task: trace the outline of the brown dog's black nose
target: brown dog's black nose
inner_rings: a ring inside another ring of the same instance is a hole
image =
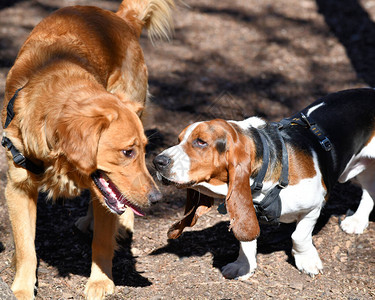
[[[162,193],[159,191],[155,189],[153,189],[150,194],[149,193],[148,200],[149,200],[151,204],[153,204],[161,200],[162,198]]]
[[[171,162],[171,158],[165,155],[159,155],[154,158],[153,162],[156,169],[159,170],[163,169],[169,166]]]

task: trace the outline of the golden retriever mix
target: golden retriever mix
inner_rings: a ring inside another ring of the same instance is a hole
[[[93,7],[76,6],[60,9],[36,26],[21,49],[7,79],[2,121],[4,132],[2,143],[6,148],[9,168],[6,196],[16,249],[15,257],[16,273],[12,288],[18,299],[32,299],[34,295],[37,261],[34,243],[35,237],[37,196],[39,190],[46,191],[51,198],[78,196],[83,189],[90,189],[94,218],[94,232],[92,246],[92,269],[85,291],[87,299],[99,299],[115,291],[112,276],[112,262],[118,218],[128,207],[137,214],[142,214],[141,209],[161,196],[145,165],[145,146],[147,142],[139,116],[147,99],[147,70],[139,43],[142,27],[148,28],[151,38],[167,37],[172,30],[171,15],[174,0],[124,0],[116,13]]]

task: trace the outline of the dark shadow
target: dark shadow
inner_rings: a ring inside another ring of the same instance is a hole
[[[164,138],[163,134],[157,129],[155,128],[153,129],[149,129],[145,131],[145,134],[148,140],[148,144],[146,146],[146,158],[151,157],[149,156],[154,155],[158,154],[157,151],[159,149],[167,146],[164,142]]]
[[[209,252],[213,255],[213,267],[220,268],[237,259],[239,248],[239,243],[228,229],[229,222],[221,222],[211,227],[200,231],[189,231],[182,234],[182,236],[175,240],[169,240],[167,245],[154,251],[151,255],[157,255],[165,253],[171,253],[177,255],[181,260],[183,257],[202,256]],[[323,209],[312,234],[317,234],[326,224],[332,215],[339,216],[344,215],[349,211],[355,211],[358,207],[362,191],[356,186],[350,183],[336,185],[329,200]],[[279,226],[261,225],[261,234],[258,240],[258,253],[267,254],[278,251],[284,251],[288,257],[287,261],[294,266],[294,260],[291,254],[292,244],[291,236],[295,228],[295,223],[290,224],[280,224]],[[375,213],[373,213],[371,219],[373,222]]]
[[[221,222],[211,227],[200,231],[190,231],[186,232],[176,240],[169,240],[167,245],[154,251],[151,255],[157,255],[165,253],[171,253],[177,255],[181,260],[185,257],[198,256],[203,256],[208,252],[213,255],[213,266],[220,269],[227,264],[237,259],[239,248],[239,243],[232,233],[228,231],[229,222]],[[278,227],[265,225],[261,225],[261,235],[258,239],[258,253],[271,253],[277,251],[284,251],[289,255],[291,247],[291,241],[290,237],[295,227],[295,224],[281,224]]]
[[[15,6],[17,3],[25,1],[23,0],[2,0],[0,3],[0,9],[3,9],[9,7]]]
[[[5,249],[5,247],[3,243],[1,241],[0,244],[0,253],[4,251]]]
[[[276,69],[265,72],[258,76],[254,76],[246,67],[238,66],[228,57],[224,55],[218,50],[207,50],[198,43],[192,43],[190,39],[185,37],[186,33],[196,28],[177,29],[173,40],[175,44],[191,49],[196,54],[192,57],[183,61],[186,66],[182,70],[174,72],[173,76],[156,74],[157,76],[151,75],[149,80],[151,91],[155,98],[155,104],[166,110],[181,113],[191,114],[199,120],[217,118],[229,119],[226,115],[214,114],[208,110],[214,105],[221,111],[231,111],[224,104],[216,101],[225,93],[233,96],[230,105],[234,109],[232,119],[242,119],[247,116],[255,115],[275,120],[284,116],[272,115],[267,107],[275,103],[293,113],[301,108],[301,100],[317,98],[327,93],[321,81],[322,73],[326,73],[322,64],[311,62],[306,66],[314,75],[314,79],[307,82],[292,82],[285,73]],[[293,43],[287,38],[282,38],[276,33],[278,28],[294,28],[302,25],[309,34],[320,36],[324,39],[331,34],[323,30],[319,24],[285,16],[270,8],[261,14],[253,14],[244,10],[232,8],[221,8],[200,4],[193,4],[190,9],[202,14],[209,14],[240,23],[245,27],[249,26],[263,33],[270,45],[275,44],[298,57],[308,57],[315,54],[309,50]],[[255,61],[267,61],[267,54],[259,53]],[[267,99],[270,103],[266,108],[259,105],[259,99]],[[264,21],[268,18],[274,18],[275,22],[271,24]],[[249,57],[249,64],[253,63]]]
[[[78,274],[86,277],[90,277],[91,263],[91,244],[92,236],[83,234],[75,228],[74,223],[79,217],[86,214],[89,198],[89,192],[84,192],[80,197],[70,200],[59,200],[54,204],[45,200],[45,195],[41,194],[38,200],[38,204],[36,238],[36,245],[37,257],[58,270],[60,276],[67,277],[71,274]],[[113,275],[115,284],[122,286],[142,287],[151,285],[151,282],[135,270],[135,259],[131,253],[131,239],[119,240],[120,248],[116,251],[113,263]]]
[[[371,18],[358,0],[343,0],[339,1],[333,0],[316,0],[317,4],[319,8],[319,12],[323,15],[327,24],[345,48],[348,56],[356,72],[358,77],[371,86],[375,86],[375,24],[371,19]]]

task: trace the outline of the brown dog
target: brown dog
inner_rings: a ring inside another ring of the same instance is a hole
[[[19,52],[17,59],[7,78],[4,106],[2,113],[2,123],[4,130],[3,145],[8,149],[7,154],[9,168],[6,195],[13,232],[16,251],[15,259],[16,273],[12,288],[18,299],[30,299],[34,298],[35,273],[37,261],[34,243],[35,236],[37,196],[39,190],[46,191],[51,198],[78,196],[83,189],[90,189],[95,222],[92,246],[92,265],[91,274],[85,290],[86,298],[99,299],[114,291],[114,284],[112,280],[112,262],[118,218],[128,207],[137,214],[143,214],[140,209],[161,196],[145,165],[145,145],[147,141],[139,118],[147,97],[147,70],[139,43],[142,28],[147,26],[151,37],[167,37],[171,30],[171,14],[172,0],[125,0],[116,14],[94,7],[77,6],[60,9],[37,25]]]

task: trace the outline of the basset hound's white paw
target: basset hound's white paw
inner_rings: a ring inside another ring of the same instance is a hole
[[[226,265],[222,268],[222,273],[225,278],[230,279],[246,280],[251,277],[254,273],[256,269],[257,266],[250,266],[249,263],[242,260],[237,260],[234,262],[230,263]]]
[[[349,234],[362,234],[369,224],[367,218],[358,218],[358,216],[352,215],[354,216],[350,216],[346,217],[343,221],[342,220],[340,226],[342,230]]]
[[[317,251],[315,247],[312,247],[307,251],[300,253],[293,249],[292,253],[295,259],[295,263],[297,268],[302,272],[307,274],[313,277],[318,274],[323,272],[323,265],[321,261]]]

